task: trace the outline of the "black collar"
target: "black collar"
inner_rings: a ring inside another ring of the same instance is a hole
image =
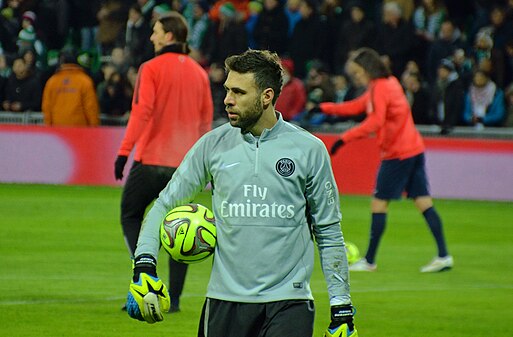
[[[159,52],[158,55],[161,55],[168,52],[174,53],[185,54],[189,54],[190,50],[187,44],[185,43],[175,43],[173,44],[164,46]]]

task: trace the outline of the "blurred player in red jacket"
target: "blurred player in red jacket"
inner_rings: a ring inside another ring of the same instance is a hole
[[[139,233],[146,208],[167,184],[189,149],[202,135],[211,129],[213,114],[213,105],[208,76],[205,70],[188,55],[190,50],[186,43],[188,28],[185,20],[180,14],[172,12],[156,21],[151,38],[157,56],[141,65],[133,95],[132,108],[125,135],[120,147],[115,164],[115,178],[120,181],[123,177],[123,170],[129,155],[136,146],[134,160],[123,190],[121,205],[121,222],[125,239],[132,258],[135,251]],[[179,311],[179,297],[181,293],[187,265],[174,262],[170,257],[170,281],[171,311]]]
[[[306,102],[306,90],[302,81],[298,78],[294,76],[294,62],[290,59],[286,58],[281,60],[284,71],[284,84],[280,95],[276,103],[276,110],[282,113],[283,118],[288,121],[293,120],[304,111]]]
[[[410,107],[400,84],[374,50],[367,48],[361,48],[353,53],[346,65],[346,70],[357,86],[367,86],[366,92],[356,99],[342,103],[321,103],[319,107],[323,113],[342,116],[355,115],[365,112],[367,116],[364,121],[341,135],[331,148],[332,156],[346,143],[375,134],[379,145],[382,159],[377,178],[374,194],[371,205],[372,217],[369,244],[365,257],[351,266],[350,271],[375,271],[377,267],[375,260],[378,246],[385,229],[389,200],[400,199],[404,191],[407,197],[413,199],[416,206],[423,215],[436,241],[438,254],[429,264],[421,268],[421,272],[436,272],[453,268],[453,258],[448,253],[443,232],[441,219],[434,207],[429,191],[429,184],[425,169],[424,144],[421,136],[414,125]]]

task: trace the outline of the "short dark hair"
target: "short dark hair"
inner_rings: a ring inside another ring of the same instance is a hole
[[[225,69],[227,72],[232,71],[243,74],[250,73],[254,74],[255,82],[258,88],[262,91],[268,88],[273,89],[274,93],[273,104],[275,104],[281,92],[283,81],[283,69],[279,57],[276,53],[265,50],[254,50],[250,49],[241,54],[229,56],[225,61]]]
[[[185,19],[182,15],[177,12],[170,11],[172,12],[167,13],[159,18],[158,20],[162,25],[165,32],[169,32],[173,33],[174,38],[176,42],[185,44],[187,42],[188,28],[187,23]]]
[[[364,47],[356,50],[351,56],[349,60],[357,64],[365,69],[371,79],[384,78],[391,76],[391,71],[383,61],[378,53],[374,49]]]
[[[78,55],[77,51],[73,48],[70,48],[66,47],[60,51],[59,58],[60,64],[78,64],[78,63],[77,59]]]

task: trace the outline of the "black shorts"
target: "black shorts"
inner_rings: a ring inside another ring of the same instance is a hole
[[[314,316],[315,312],[313,300],[290,300],[262,303],[244,303],[225,301],[209,298],[207,298],[204,305],[200,321],[198,333],[198,337],[311,337],[313,334]]]
[[[425,168],[425,157],[423,153],[403,160],[399,159],[383,160],[380,166],[377,178],[376,187],[374,194],[376,198],[383,200],[400,199],[403,192],[406,192],[408,198],[416,198],[422,196],[429,196],[429,186]]]

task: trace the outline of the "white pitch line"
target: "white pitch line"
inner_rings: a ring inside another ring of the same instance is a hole
[[[420,288],[400,288],[386,287],[374,288],[352,289],[350,293],[364,293],[387,292],[406,292],[445,291],[485,290],[494,290],[513,289],[513,285],[481,284],[483,285],[469,285],[454,287]],[[49,299],[17,300],[0,300],[0,306],[19,305],[50,304],[60,304],[64,303],[69,304],[80,303],[101,302],[122,301],[127,298],[124,296],[110,296],[112,297],[96,298],[57,299],[53,300]],[[187,298],[205,297],[205,294],[183,294],[182,297]],[[315,293],[320,294],[328,293],[325,289],[321,291],[315,291]]]
[[[71,304],[86,303],[101,302],[122,301],[126,300],[126,296],[110,296],[112,297],[96,298],[91,298],[61,299],[43,299],[21,300],[0,300],[0,306],[15,305],[22,305],[45,304]],[[201,297],[205,298],[205,294],[184,294],[180,297],[186,298]]]

